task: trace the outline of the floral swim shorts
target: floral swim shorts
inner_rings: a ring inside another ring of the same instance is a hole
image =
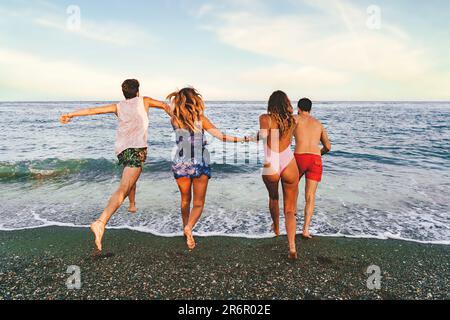
[[[120,165],[124,167],[137,168],[141,168],[143,167],[147,157],[147,148],[129,148],[131,149],[127,149],[120,154],[118,155],[119,165]]]
[[[183,162],[173,163],[172,169],[175,179],[186,178],[190,178],[192,179],[199,178],[204,175],[211,179],[212,174],[210,165],[204,162],[203,163]]]

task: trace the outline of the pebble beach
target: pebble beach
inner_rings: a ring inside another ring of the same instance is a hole
[[[92,237],[88,229],[82,228],[49,227],[38,229],[0,232],[0,299],[9,300],[121,300],[212,299],[263,300],[282,299],[291,300],[312,299],[316,300],[331,299],[393,300],[414,299],[450,299],[450,247],[393,240],[330,238],[317,237],[312,240],[298,239],[299,259],[293,262],[287,259],[287,239],[283,237],[268,239],[250,239],[219,237],[198,238],[198,248],[191,253],[185,248],[184,237],[165,238],[127,230],[108,230],[105,239],[105,248],[101,255],[94,255]],[[76,266],[80,268],[81,289],[67,289],[68,266]],[[367,269],[375,264],[381,271],[380,289],[369,289]]]

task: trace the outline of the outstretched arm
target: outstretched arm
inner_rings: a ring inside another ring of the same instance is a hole
[[[321,154],[324,155],[330,152],[331,150],[331,144],[329,139],[328,134],[325,128],[322,128],[321,142],[323,145],[323,147],[321,151]]]
[[[203,129],[204,129],[213,136],[218,139],[225,142],[231,142],[236,143],[240,142],[249,141],[248,137],[241,138],[230,136],[223,134],[220,130],[215,127],[207,117],[203,116],[202,117],[202,123]]]
[[[172,116],[172,111],[169,105],[161,101],[155,100],[151,98],[147,97],[144,97],[144,104],[147,109],[151,108],[155,108],[164,110],[169,116]]]
[[[257,135],[257,141],[264,140],[265,140],[268,138],[269,134],[269,129],[270,131],[268,117],[265,115],[261,115],[259,119],[260,123],[260,129]]]
[[[89,116],[105,114],[109,114],[112,113],[117,114],[117,107],[116,103],[111,105],[104,106],[102,107],[85,109],[71,113],[65,114],[60,117],[60,121],[62,124],[66,124],[70,122],[72,118],[78,117]]]

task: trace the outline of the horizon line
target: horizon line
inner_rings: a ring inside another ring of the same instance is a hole
[[[450,103],[450,100],[313,100],[312,103],[330,103],[328,102],[343,103],[347,102],[350,103],[389,103],[387,102],[401,103]],[[105,102],[109,103],[111,102],[124,101],[122,100],[15,100],[17,101],[9,100],[0,100],[0,103],[42,103],[63,102],[71,103],[78,102],[82,103],[99,102]],[[262,100],[254,99],[256,100],[249,99],[245,100],[239,99],[240,100],[218,99],[212,100],[205,100],[206,103],[211,102],[213,103],[218,102],[267,102],[267,100]],[[291,102],[298,101],[296,100],[291,100]],[[160,101],[166,101],[165,99]]]

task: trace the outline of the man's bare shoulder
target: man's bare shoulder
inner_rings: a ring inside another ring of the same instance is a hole
[[[297,122],[301,125],[305,125],[310,127],[313,126],[315,127],[322,126],[321,122],[317,119],[312,116],[304,117],[300,116],[296,116]]]
[[[316,118],[311,116],[310,121],[311,119],[312,124],[314,124],[314,125],[319,127],[323,127],[322,123],[317,119]]]

